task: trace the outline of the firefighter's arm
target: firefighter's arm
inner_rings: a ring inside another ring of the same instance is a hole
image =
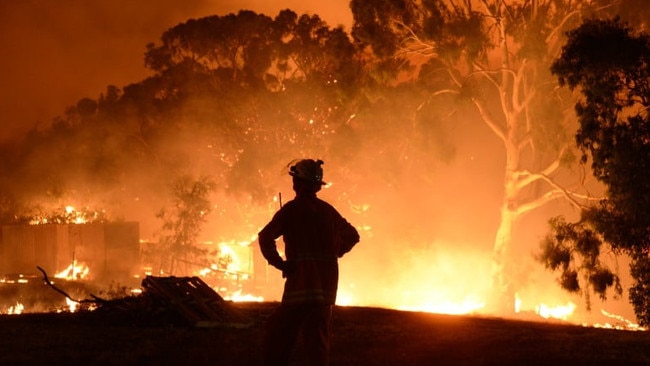
[[[269,264],[280,270],[285,274],[289,269],[288,263],[280,256],[277,250],[276,241],[282,234],[280,219],[277,212],[273,218],[258,234],[258,240],[262,254]]]
[[[348,222],[344,219],[343,220],[340,231],[339,236],[339,251],[338,256],[341,257],[348,252],[359,242],[360,238],[359,234],[355,227]]]
[[[277,236],[271,235],[265,227],[258,235],[258,239],[260,247],[262,254],[269,264],[281,270],[284,265],[284,260],[279,254],[277,250],[276,241]]]
[[[294,266],[289,262],[283,259],[279,254],[276,247],[275,240],[273,238],[261,235],[260,232],[259,241],[261,250],[263,255],[269,264],[273,266],[282,272],[283,278],[285,278],[293,272]]]

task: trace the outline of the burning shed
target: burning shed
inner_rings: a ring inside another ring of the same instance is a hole
[[[0,247],[0,274],[8,275],[13,274],[38,274],[37,265],[51,274],[64,270],[74,263],[84,263],[92,272],[92,276],[97,279],[126,279],[138,274],[140,265],[139,252],[139,224],[135,222],[110,222],[106,223],[18,225],[5,225],[1,226]]]

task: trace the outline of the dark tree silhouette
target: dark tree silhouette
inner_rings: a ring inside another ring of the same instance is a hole
[[[632,260],[631,273],[635,282],[630,290],[630,299],[640,323],[650,325],[650,284],[647,271],[650,248],[650,198],[647,193],[650,189],[650,122],[648,111],[650,104],[650,36],[635,31],[627,24],[617,19],[587,21],[576,29],[568,33],[569,39],[560,56],[553,64],[551,70],[558,77],[560,84],[579,91],[582,96],[576,107],[580,127],[576,134],[576,142],[582,153],[582,163],[590,163],[594,176],[606,186],[605,199],[582,210],[581,219],[575,223],[567,223],[561,218],[551,222],[552,229],[544,243],[541,259],[549,269],[560,271],[562,277],[572,276],[576,281],[560,282],[565,289],[592,291],[604,298],[608,289],[613,287],[619,295],[622,291],[614,269],[607,268],[602,260],[607,253],[630,255]]]

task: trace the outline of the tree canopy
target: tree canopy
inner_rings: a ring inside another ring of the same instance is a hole
[[[618,279],[602,260],[609,250],[630,255],[632,259],[632,274],[635,282],[630,291],[630,298],[639,319],[645,325],[650,324],[648,308],[650,289],[646,272],[650,247],[650,199],[647,193],[650,188],[650,122],[648,113],[650,92],[650,36],[634,31],[630,26],[615,18],[606,20],[590,19],[568,34],[568,42],[563,48],[561,56],[553,63],[551,70],[558,78],[560,84],[579,91],[582,97],[575,106],[580,127],[576,134],[576,143],[583,153],[582,162],[590,162],[594,176],[606,186],[605,197],[597,203],[584,209],[578,222],[568,223],[562,219],[552,221],[552,231],[544,242],[542,259],[550,269],[559,270],[565,280],[561,281],[563,287],[571,291],[592,290],[604,298],[607,290],[613,286],[618,294],[622,291]]]

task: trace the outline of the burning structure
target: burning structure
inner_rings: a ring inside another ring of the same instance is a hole
[[[25,225],[3,225],[1,229],[0,246],[0,275],[29,275],[38,273],[37,266],[52,274],[66,269],[74,274],[76,265],[82,263],[93,271],[93,278],[98,281],[107,280],[126,280],[138,274],[140,262],[139,257],[139,224],[135,222],[112,222],[108,223],[60,224]]]

